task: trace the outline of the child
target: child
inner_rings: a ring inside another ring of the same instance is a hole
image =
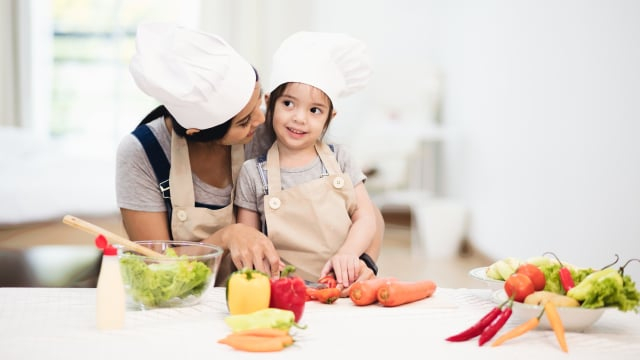
[[[332,100],[352,93],[365,86],[371,72],[363,43],[343,34],[299,32],[284,41],[274,55],[270,94],[265,95],[267,104],[266,125],[275,134],[276,140],[266,155],[245,162],[240,172],[235,203],[238,208],[238,222],[261,228],[273,242],[283,262],[296,266],[296,274],[309,281],[315,281],[333,271],[340,286],[345,288],[355,281],[359,272],[360,257],[371,243],[375,229],[374,209],[364,185],[366,177],[354,164],[343,146],[326,144],[322,140],[330,122],[336,115]]]

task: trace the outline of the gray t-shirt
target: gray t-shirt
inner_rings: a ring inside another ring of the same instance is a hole
[[[264,206],[264,188],[262,180],[257,167],[257,159],[253,158],[245,161],[239,175],[234,202],[236,206],[258,212],[261,220],[262,228],[265,229]],[[295,168],[281,168],[281,185],[284,190],[321,177],[323,168],[320,158],[317,156],[315,160],[303,167]],[[342,172],[352,180],[354,187],[358,184],[366,182],[366,177],[350,155],[345,145],[333,145],[336,158]],[[261,163],[264,170],[265,177],[267,176],[266,163]]]
[[[116,159],[116,193],[118,206],[126,209],[151,212],[163,212],[167,210],[159,188],[158,181],[144,149],[139,140],[133,134],[128,134],[123,138],[118,147]],[[205,183],[194,174],[193,181],[196,202],[210,205],[225,206],[229,204],[232,189],[231,185],[221,189]],[[261,125],[257,130],[251,143],[245,147],[246,158],[254,157],[266,151],[273,141]],[[157,139],[170,163],[171,136],[162,118],[158,118],[147,124]]]

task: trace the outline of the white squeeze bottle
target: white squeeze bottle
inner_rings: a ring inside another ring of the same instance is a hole
[[[104,236],[100,235],[96,239],[96,245],[103,250],[103,257],[97,284],[96,295],[97,325],[98,329],[104,330],[117,329],[122,328],[124,324],[125,310],[126,305],[125,292],[120,269],[119,260],[117,254],[117,249],[108,244]]]

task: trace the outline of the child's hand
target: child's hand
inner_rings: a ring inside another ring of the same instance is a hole
[[[344,288],[349,287],[358,277],[361,264],[357,255],[337,253],[325,264],[321,273],[321,276],[325,276],[332,268],[338,285]]]

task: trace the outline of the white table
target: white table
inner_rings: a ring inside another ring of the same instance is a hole
[[[476,340],[460,343],[448,343],[445,338],[473,324],[495,305],[490,299],[491,292],[486,289],[457,289],[439,288],[432,298],[395,308],[384,308],[378,305],[357,307],[346,297],[330,305],[308,302],[301,322],[308,329],[292,331],[297,342],[278,353],[249,353],[237,351],[215,342],[230,332],[223,321],[227,313],[223,288],[213,288],[198,305],[192,307],[143,311],[127,311],[125,328],[113,331],[98,331],[95,325],[95,288],[0,288],[0,359],[135,359],[254,359],[258,358],[281,359],[429,359],[450,358],[475,360],[480,359],[511,359],[531,358],[546,359],[637,359],[640,354],[640,315],[609,310],[586,333],[567,333],[569,355],[560,351],[552,330],[534,330],[499,347],[478,346]],[[518,323],[511,319],[502,332]]]

